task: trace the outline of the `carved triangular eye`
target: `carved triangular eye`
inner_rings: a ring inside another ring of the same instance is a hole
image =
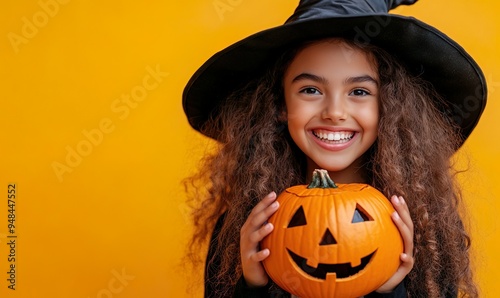
[[[292,217],[288,225],[288,228],[299,226],[302,226],[307,224],[305,214],[302,206],[299,207],[299,208]]]
[[[365,210],[358,204],[357,203],[352,220],[352,223],[356,223],[368,221],[372,221],[373,220]]]

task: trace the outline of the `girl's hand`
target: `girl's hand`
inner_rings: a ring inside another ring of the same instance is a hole
[[[393,276],[384,284],[378,289],[375,291],[381,293],[387,293],[392,291],[396,286],[402,282],[406,275],[410,272],[414,265],[413,250],[413,242],[414,228],[408,207],[402,196],[391,196],[391,202],[396,210],[392,215],[392,219],[398,228],[403,240],[404,247],[404,251],[400,256],[401,264]]]
[[[259,242],[271,232],[274,228],[271,223],[265,223],[268,219],[278,208],[279,204],[276,200],[277,197],[275,192],[271,192],[253,208],[246,221],[243,225],[240,232],[240,251],[243,274],[246,284],[251,287],[258,287],[265,286],[268,282],[269,279],[261,262],[270,255],[269,249],[259,250]]]

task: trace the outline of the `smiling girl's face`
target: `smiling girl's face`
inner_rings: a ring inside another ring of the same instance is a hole
[[[362,161],[362,156],[373,144],[377,137],[379,117],[379,78],[376,64],[373,56],[336,39],[330,39],[311,44],[298,52],[285,73],[283,82],[287,114],[288,128],[291,136],[294,141],[307,157],[308,173],[312,173],[313,169],[318,168],[328,169],[334,181],[341,183],[363,182]]]

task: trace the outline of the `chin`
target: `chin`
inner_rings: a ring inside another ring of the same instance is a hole
[[[347,164],[337,163],[326,163],[322,162],[324,163],[317,163],[315,164],[315,168],[319,168],[327,170],[329,172],[335,173],[337,172],[341,172],[346,170],[351,166]]]

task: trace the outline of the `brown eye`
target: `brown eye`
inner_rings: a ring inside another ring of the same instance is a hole
[[[307,224],[305,214],[302,206],[300,206],[298,210],[295,212],[290,221],[288,225],[288,228],[299,226],[302,226]]]
[[[369,95],[371,94],[367,91],[363,89],[356,89],[351,92],[351,94],[354,96],[364,96]]]
[[[358,223],[367,221],[371,221],[373,220],[363,208],[358,204],[357,203],[354,213],[352,221],[352,223]]]
[[[307,87],[305,88],[301,90],[300,89],[300,93],[302,93],[312,95],[317,95],[321,94],[319,90],[313,87]]]

